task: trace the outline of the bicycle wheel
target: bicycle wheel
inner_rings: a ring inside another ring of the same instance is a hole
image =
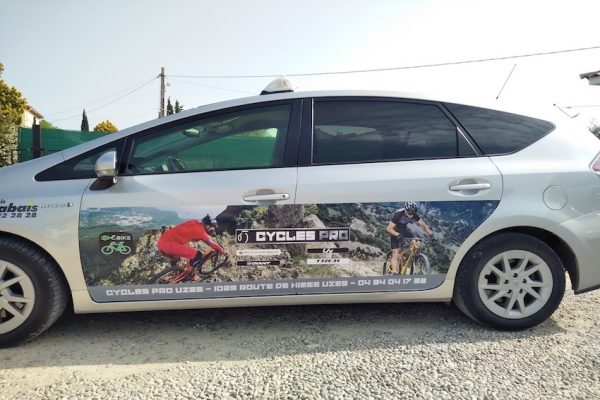
[[[114,251],[113,247],[109,245],[107,245],[101,248],[101,252],[106,255],[109,255],[113,253]]]
[[[389,252],[387,255],[383,265],[382,274],[384,275],[391,274],[391,258],[392,252]]]
[[[171,279],[178,275],[181,271],[181,268],[177,266],[173,266],[165,269],[153,276],[149,279],[148,284],[170,284]]]
[[[216,252],[211,252],[207,257],[197,269],[197,273],[202,274],[209,274],[215,271],[220,268],[226,263],[227,259],[220,261],[220,253]]]
[[[431,273],[431,269],[429,261],[426,255],[422,254],[416,254],[410,266],[409,273],[411,275],[422,275]]]

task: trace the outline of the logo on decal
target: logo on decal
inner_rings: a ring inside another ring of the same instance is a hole
[[[16,204],[11,202],[7,205],[0,206],[0,213],[11,213],[18,212],[16,213],[33,212],[38,212],[38,205],[34,205],[31,201],[25,204]],[[2,204],[7,204],[3,199]]]
[[[257,267],[258,266],[275,266],[280,265],[280,261],[278,260],[271,260],[267,261],[237,261],[236,265],[239,266]]]
[[[1,198],[0,203],[0,219],[15,219],[36,218],[39,206],[37,204],[33,204],[33,202],[21,203],[16,203],[10,202],[7,204],[5,200]]]
[[[250,243],[254,244],[269,243],[299,243],[322,242],[346,242],[350,240],[350,232],[349,228],[330,228],[328,229],[276,229],[254,230],[236,230],[236,239],[237,243]]]
[[[41,209],[48,208],[69,208],[73,206],[73,203],[71,202],[66,202],[62,203],[49,203],[41,204],[40,207]]]
[[[310,248],[308,250],[307,248],[307,253],[314,254],[322,254],[341,253],[345,253],[349,252],[349,248]]]
[[[127,255],[131,254],[132,250],[133,240],[133,235],[129,233],[125,232],[106,232],[99,235],[100,251],[105,255],[109,255],[116,254]]]
[[[280,256],[282,252],[281,251],[280,249],[239,249],[235,252],[237,256]]]
[[[348,264],[351,260],[347,258],[320,258],[318,259],[307,259],[306,261],[308,265],[313,265],[332,264]]]

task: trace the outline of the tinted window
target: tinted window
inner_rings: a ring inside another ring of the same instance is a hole
[[[65,161],[37,174],[35,178],[38,181],[69,180],[67,179],[83,179],[96,178],[95,167],[96,160],[104,153],[110,151],[117,151],[117,160],[119,160],[123,151],[124,140],[119,140],[118,142],[112,143],[102,146],[78,156]]]
[[[546,121],[509,113],[474,107],[455,104],[445,104],[451,113],[457,118],[484,153],[491,155],[512,153],[521,150],[547,134],[554,129],[554,125]]]
[[[440,108],[434,105],[385,101],[362,101],[316,101],[314,107],[313,163],[336,163],[363,162],[385,160],[422,159],[456,157],[458,153],[456,126],[444,115]]]
[[[290,116],[291,106],[286,104],[227,113],[158,131],[135,140],[132,155],[127,168],[127,174],[147,174],[189,171],[200,171],[270,167],[281,166],[283,158],[283,152]]]

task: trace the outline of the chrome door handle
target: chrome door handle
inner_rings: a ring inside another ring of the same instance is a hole
[[[243,196],[243,200],[246,201],[250,202],[267,201],[273,201],[288,200],[290,197],[290,195],[286,193],[272,193],[268,194],[259,194]]]
[[[449,186],[449,190],[454,191],[462,191],[471,190],[476,191],[489,189],[492,187],[491,183],[486,182],[484,183],[475,183],[461,184],[457,184]]]

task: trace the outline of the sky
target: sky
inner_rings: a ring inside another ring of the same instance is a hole
[[[514,105],[560,105],[564,111],[586,126],[594,119],[600,121],[600,86],[592,86],[578,75],[600,69],[600,1],[504,0],[500,1],[316,0],[289,1],[259,0],[246,1],[160,0],[0,0],[0,61],[5,67],[2,79],[21,91],[31,105],[45,116],[46,120],[61,128],[79,130],[84,107],[91,127],[107,119],[122,129],[156,118],[158,114],[160,86],[158,75],[164,66],[167,78],[166,95],[187,109],[216,102],[258,94],[275,76],[311,73],[393,68],[388,71],[291,77],[300,91],[338,89],[367,89],[430,93],[445,98],[457,94],[477,100]],[[590,47],[599,48],[549,55],[435,67],[404,69],[396,68],[550,52]],[[268,75],[241,79],[240,75]],[[217,75],[226,78],[197,78]]]

